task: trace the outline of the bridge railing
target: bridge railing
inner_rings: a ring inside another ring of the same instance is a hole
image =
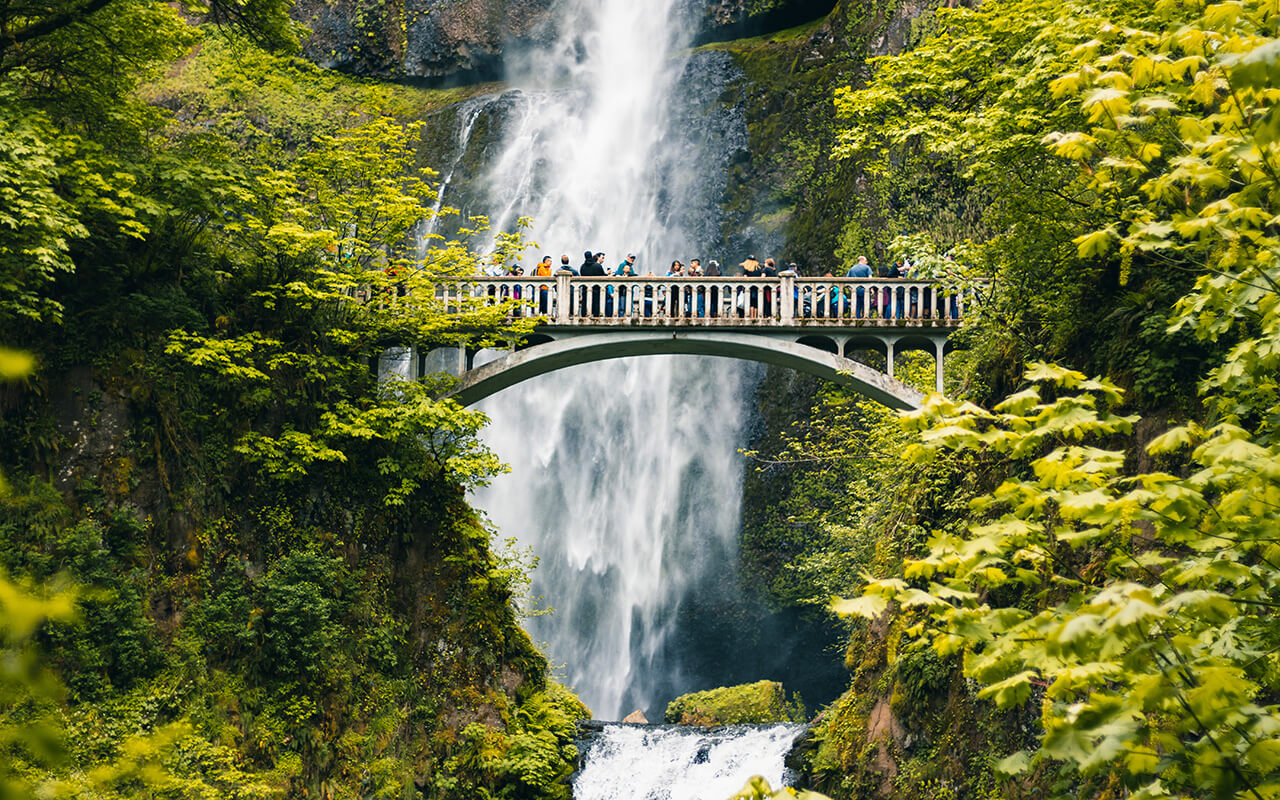
[[[554,277],[476,277],[438,287],[437,293],[447,306],[487,299],[494,303],[520,299],[525,304],[520,313],[546,317],[550,324],[580,326],[643,325],[837,327],[900,325],[923,327],[958,327],[978,299],[974,289],[957,280],[923,281],[892,279],[804,278],[785,275],[775,278],[580,277],[561,272]]]

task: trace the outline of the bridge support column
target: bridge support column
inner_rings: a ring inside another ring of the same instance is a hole
[[[896,342],[892,339],[885,339],[886,355],[886,373],[891,378],[895,378],[895,348]]]
[[[457,347],[441,347],[429,351],[423,358],[423,374],[429,374],[443,372],[460,377],[467,371],[467,362],[465,349]]]
[[[944,356],[946,344],[946,339],[938,339],[934,341],[936,352],[936,391],[941,394],[944,390]]]
[[[395,347],[384,350],[378,358],[377,370],[379,382],[390,380],[403,380],[410,381],[416,378],[415,374],[417,362],[416,351],[409,347]]]

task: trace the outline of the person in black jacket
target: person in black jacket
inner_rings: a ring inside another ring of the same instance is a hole
[[[580,271],[582,277],[606,277],[606,272],[602,261],[604,253],[593,254],[589,251],[584,254],[586,257]],[[589,292],[591,299],[590,305],[591,311],[591,316],[597,317],[601,315],[601,301],[602,287],[593,285],[589,290],[583,292],[583,315],[586,316],[586,297]]]
[[[720,301],[720,290],[718,286],[713,285],[709,291],[710,296],[709,301],[709,309],[711,318],[719,316]],[[704,271],[705,276],[711,278],[718,278],[722,276],[721,268],[719,262],[715,260],[710,260],[707,265]]]

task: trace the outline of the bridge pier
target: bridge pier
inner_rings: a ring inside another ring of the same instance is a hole
[[[378,356],[376,368],[379,381],[394,380],[401,380],[412,381],[420,376],[416,349],[411,347],[393,347],[385,350]]]
[[[945,348],[947,343],[946,339],[935,339],[934,343],[936,350],[936,370],[935,374],[936,392],[940,394],[944,392],[944,362]]]
[[[465,348],[457,347],[440,347],[431,350],[424,354],[421,359],[424,374],[444,372],[459,378],[468,371],[468,360]]]

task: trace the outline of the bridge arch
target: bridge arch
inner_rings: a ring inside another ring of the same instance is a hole
[[[697,331],[682,330],[670,332],[632,331],[571,335],[514,352],[463,373],[460,385],[449,395],[464,405],[471,405],[495,393],[533,377],[575,365],[625,357],[667,354],[716,356],[755,361],[795,369],[851,388],[892,408],[902,410],[918,408],[924,397],[921,392],[876,370],[833,353],[784,338],[736,332]]]

